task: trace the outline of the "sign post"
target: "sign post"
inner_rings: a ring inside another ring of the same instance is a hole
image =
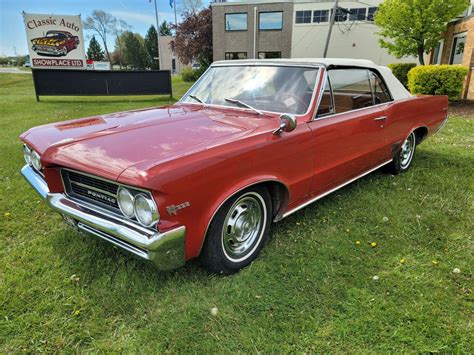
[[[84,43],[82,23],[80,16],[60,15],[29,14],[24,12],[23,15],[27,37],[30,58],[32,68],[68,69],[86,69],[86,59],[84,47]]]

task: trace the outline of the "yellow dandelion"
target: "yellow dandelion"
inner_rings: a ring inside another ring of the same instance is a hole
[[[371,242],[370,245],[373,249],[374,248],[377,246],[377,243],[375,242]]]
[[[360,240],[356,240],[355,243],[356,245],[360,245],[361,243],[361,241]]]
[[[80,310],[74,310],[73,314],[74,316],[78,316],[80,314]]]
[[[6,217],[10,216],[12,214],[8,212],[7,212],[3,215]]]
[[[436,260],[432,260],[432,264],[435,265],[439,264],[438,263],[438,261]]]
[[[405,263],[405,259],[403,258],[401,258],[400,261],[401,264],[404,264]]]

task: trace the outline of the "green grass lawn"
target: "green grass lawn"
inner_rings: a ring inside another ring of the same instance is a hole
[[[20,175],[19,170],[24,164],[18,135],[32,126],[61,120],[168,103],[169,97],[44,97],[39,104],[35,101],[31,76],[0,74],[0,352],[117,351],[208,353],[223,352],[401,352],[473,352],[472,268],[473,260],[474,121],[452,116],[443,131],[419,145],[412,170],[395,177],[377,171],[275,225],[269,242],[256,262],[238,274],[227,278],[211,275],[192,263],[172,272],[163,272],[93,237],[81,235],[66,228],[57,214],[50,211]],[[188,86],[175,78],[173,91],[178,98]],[[217,308],[217,314],[211,314],[211,308]]]

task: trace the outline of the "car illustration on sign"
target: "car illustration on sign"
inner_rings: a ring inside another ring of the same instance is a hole
[[[198,256],[207,268],[216,273],[231,274],[250,264],[258,255],[268,237],[271,224],[280,220],[361,177],[382,167],[394,175],[408,170],[412,164],[417,145],[442,128],[447,119],[448,100],[446,96],[412,96],[387,68],[362,59],[326,59],[244,60],[215,62],[177,103],[159,108],[144,109],[44,125],[29,130],[21,135],[26,163],[22,170],[23,175],[50,207],[62,214],[67,223],[79,230],[94,235],[155,264],[161,269],[173,269]]]
[[[72,35],[70,32],[64,31],[49,30],[44,37],[35,38],[31,40],[32,45],[32,49],[37,53],[41,55],[54,56],[65,56],[71,51],[77,48],[79,41],[79,37]]]

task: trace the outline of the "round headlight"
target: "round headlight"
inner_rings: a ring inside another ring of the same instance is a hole
[[[149,227],[158,221],[159,215],[155,204],[153,200],[146,196],[142,194],[138,194],[135,198],[134,206],[135,214],[139,222],[145,226]]]
[[[125,188],[121,187],[120,187],[117,194],[118,200],[118,204],[120,209],[125,216],[130,218],[134,216],[134,198],[130,191]]]
[[[23,149],[24,157],[25,160],[28,165],[32,165],[31,156],[32,152],[30,148],[26,145],[23,145]]]
[[[31,154],[31,163],[34,168],[38,171],[40,171],[42,168],[41,162],[39,154],[35,151],[32,151]]]

